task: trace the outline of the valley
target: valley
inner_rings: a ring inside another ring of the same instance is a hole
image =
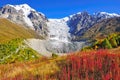
[[[0,7],[0,80],[119,80],[120,76],[120,14],[115,13],[99,12],[92,14],[85,11],[76,13],[63,18],[58,19],[52,18],[47,18],[47,16],[41,12],[39,12],[28,5],[29,4],[13,5],[7,4],[7,5]]]

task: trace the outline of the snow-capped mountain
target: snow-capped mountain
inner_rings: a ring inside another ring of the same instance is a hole
[[[40,35],[47,36],[47,31],[48,33],[46,26],[47,28],[46,21],[47,23],[47,18],[42,13],[38,12],[30,7],[30,6],[26,4],[18,5],[8,5],[10,4],[6,5],[0,8],[0,17],[6,18],[16,23],[21,24],[25,26],[34,30],[40,34]]]
[[[120,15],[119,14],[111,13],[102,12],[91,14],[90,14],[86,12],[80,12],[82,13],[72,15],[72,18],[71,16],[68,22],[68,26],[70,27],[70,32],[73,38],[75,38],[77,36],[83,36],[81,35],[85,32],[91,27],[97,23],[105,19],[117,17],[120,17]]]
[[[47,38],[45,42],[46,46],[44,46],[46,50],[58,52],[68,52],[72,50],[75,51],[80,49],[82,45],[77,45],[81,43],[72,41],[74,40],[77,40],[77,37],[79,37],[83,35],[83,33],[84,33],[94,25],[99,22],[105,19],[117,17],[120,17],[120,15],[119,14],[111,13],[102,12],[91,14],[90,14],[86,12],[79,12],[77,13],[64,18],[58,19],[49,19],[42,13],[37,11],[29,6],[30,5],[24,4],[20,4],[22,5],[6,5],[0,8],[0,17],[9,19],[10,20],[15,23],[20,24],[26,26],[26,27],[34,30],[39,34]],[[35,46],[35,50],[36,49],[36,45],[33,46]],[[38,50],[40,48],[38,47],[37,47]],[[43,42],[45,41],[41,41],[39,42]],[[40,46],[37,42],[38,46]]]
[[[21,24],[28,27],[29,28],[33,29],[34,30],[40,34],[40,35],[49,37],[50,39],[54,39],[64,41],[68,41],[72,38],[70,38],[71,34],[73,36],[71,37],[80,36],[87,30],[95,24],[100,21],[104,19],[116,17],[120,17],[120,15],[119,14],[102,12],[92,14],[92,15],[86,12],[79,12],[75,14],[69,16],[61,19],[47,19],[45,15],[43,13],[39,12],[38,12],[34,9],[30,7],[30,6],[26,4],[17,5],[13,5],[7,4],[9,5],[6,5],[0,8],[0,17],[6,18],[16,23]]]
[[[36,12],[35,11],[35,10],[31,8],[31,7],[26,4],[22,4],[24,5],[18,5],[12,6],[14,5],[7,5],[10,6],[16,9],[18,13],[21,9],[22,12],[23,10],[24,20],[28,25],[29,26],[33,28],[33,24],[32,23],[28,17],[28,16],[31,12],[32,11]],[[37,12],[36,14],[38,15]]]
[[[120,17],[120,15],[115,13],[111,13],[103,12],[96,12],[98,13],[94,13],[94,16],[98,17],[96,18],[101,18],[99,17],[104,18],[111,18],[116,17]]]

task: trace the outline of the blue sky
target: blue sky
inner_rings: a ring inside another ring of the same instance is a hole
[[[0,6],[6,5],[7,4],[11,4],[15,5],[16,4],[24,4],[24,3],[28,4],[33,8],[40,12],[44,13],[48,18],[62,18],[78,12],[86,11],[92,14],[92,13],[97,12],[103,11],[113,13],[120,13],[120,0],[0,0]]]

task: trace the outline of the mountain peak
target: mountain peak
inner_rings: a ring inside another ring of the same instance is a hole
[[[17,10],[20,10],[21,9],[25,11],[36,11],[27,4],[14,5],[9,4],[6,6],[10,6],[13,7]]]
[[[120,15],[115,13],[111,13],[103,12],[98,12],[96,13],[95,14],[95,15],[100,16],[105,16],[116,17],[120,17]]]
[[[19,6],[27,7],[31,7],[27,4],[20,4]]]

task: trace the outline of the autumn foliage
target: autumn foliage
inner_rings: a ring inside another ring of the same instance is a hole
[[[77,54],[69,55],[66,60],[67,60],[67,63],[63,66],[62,67],[61,71],[57,74],[57,78],[56,75],[55,73],[55,80],[56,78],[59,80],[119,80],[120,78],[120,54],[111,54],[106,50],[98,50],[100,51],[95,52],[97,51],[89,52],[82,52],[80,55],[79,53]]]
[[[80,52],[68,55],[65,58],[65,55],[63,60],[62,58],[64,57],[59,58],[59,57],[52,59],[47,59],[43,60],[44,64],[39,65],[37,65],[41,63],[41,61],[37,61],[30,63],[26,63],[27,65],[32,66],[37,69],[38,73],[36,74],[31,73],[34,72],[35,70],[35,69],[31,72],[30,72],[29,68],[25,68],[27,69],[21,73],[19,73],[13,77],[11,78],[5,78],[8,80],[41,80],[119,80],[120,78],[120,54],[118,53],[111,53],[110,51],[106,50],[99,50],[97,51],[92,51],[84,52]],[[51,71],[47,74],[43,74],[45,73],[44,71],[42,75],[40,72],[42,71],[42,70],[39,72],[39,69],[41,69],[41,66],[46,65],[50,65],[52,63],[52,66],[47,70],[47,68],[46,67],[42,68],[48,71],[50,70],[50,69],[54,71],[52,73]],[[24,65],[20,64],[23,66],[18,66],[23,68],[21,69],[24,69],[25,66]],[[55,64],[58,69],[55,70],[53,67],[56,67],[53,64]],[[4,73],[3,71],[2,73]],[[26,76],[25,74],[26,72]]]

